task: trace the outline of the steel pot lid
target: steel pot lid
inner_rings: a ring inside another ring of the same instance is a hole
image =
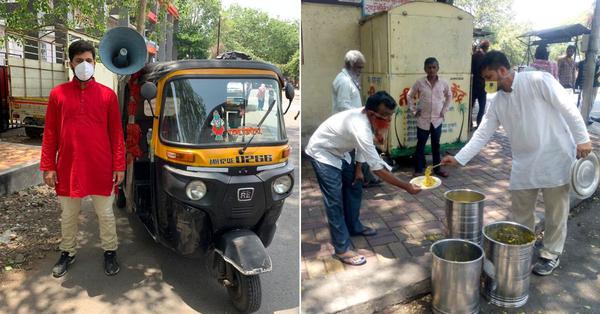
[[[600,161],[597,155],[592,151],[589,155],[584,158],[577,159],[573,164],[571,170],[571,186],[576,195],[580,198],[589,198],[596,190],[600,181]]]

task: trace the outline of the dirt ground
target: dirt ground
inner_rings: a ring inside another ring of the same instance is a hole
[[[33,261],[44,258],[48,252],[56,249],[60,240],[60,225],[59,221],[60,211],[55,192],[52,188],[40,185],[9,195],[0,197],[0,277],[9,272],[17,272],[30,269]]]

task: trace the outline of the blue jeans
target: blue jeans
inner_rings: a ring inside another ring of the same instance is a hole
[[[257,107],[259,108],[256,108],[260,111],[264,110],[263,109],[264,103],[265,102],[264,98],[262,99],[258,99],[258,103]]]
[[[434,128],[433,124],[430,124],[430,130],[424,130],[417,127],[417,144],[415,156],[416,158],[415,172],[419,173],[424,171],[425,165],[426,163],[424,150],[428,139],[431,133],[431,147],[432,151],[433,165],[439,164],[441,160],[440,155],[440,141],[442,130],[442,124],[436,128]]]
[[[336,254],[341,254],[349,250],[351,243],[350,238],[351,234],[356,234],[361,232],[365,229],[359,219],[360,209],[362,197],[362,184],[352,184],[354,180],[354,163],[350,164],[343,160],[341,170],[327,164],[315,160],[311,157],[311,162],[317,178],[323,196],[330,233],[332,241]]]

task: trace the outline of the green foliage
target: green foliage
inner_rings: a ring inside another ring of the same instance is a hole
[[[265,12],[249,8],[244,8],[237,5],[232,5],[224,13],[224,17],[222,23],[221,38],[227,50],[238,50],[249,54],[259,59],[278,64],[287,64],[293,57],[296,52],[299,48],[299,24],[297,21],[293,22],[284,21],[269,17]]]
[[[62,25],[71,29],[82,29],[91,36],[99,36],[103,34],[106,28],[107,14],[104,8],[109,10],[115,7],[129,7],[131,13],[137,6],[137,0],[123,0],[107,4],[105,0],[56,0],[52,1],[44,0],[18,0],[13,3],[6,3],[0,6],[0,19],[5,19],[7,28],[14,31],[25,33],[42,29],[48,26]]]
[[[299,50],[296,50],[296,51],[289,62],[281,67],[282,72],[284,76],[288,77],[291,80],[297,82],[299,79]]]
[[[526,62],[526,45],[519,41],[517,37],[522,34],[531,29],[530,25],[518,23],[514,18],[515,14],[512,8],[514,0],[455,0],[454,5],[470,13],[474,16],[474,27],[488,30],[494,33],[490,38],[491,49],[495,50],[499,50],[505,53],[512,65],[517,66]]]
[[[173,34],[176,45],[179,59],[205,59],[209,57],[209,49],[216,41],[217,27],[221,5],[220,0],[177,0],[175,3],[180,13],[179,30]]]

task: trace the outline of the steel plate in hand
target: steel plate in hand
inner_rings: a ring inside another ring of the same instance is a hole
[[[580,158],[573,163],[571,169],[571,186],[577,197],[584,199],[590,197],[596,190],[600,181],[600,161],[595,153],[592,152],[584,158]]]

